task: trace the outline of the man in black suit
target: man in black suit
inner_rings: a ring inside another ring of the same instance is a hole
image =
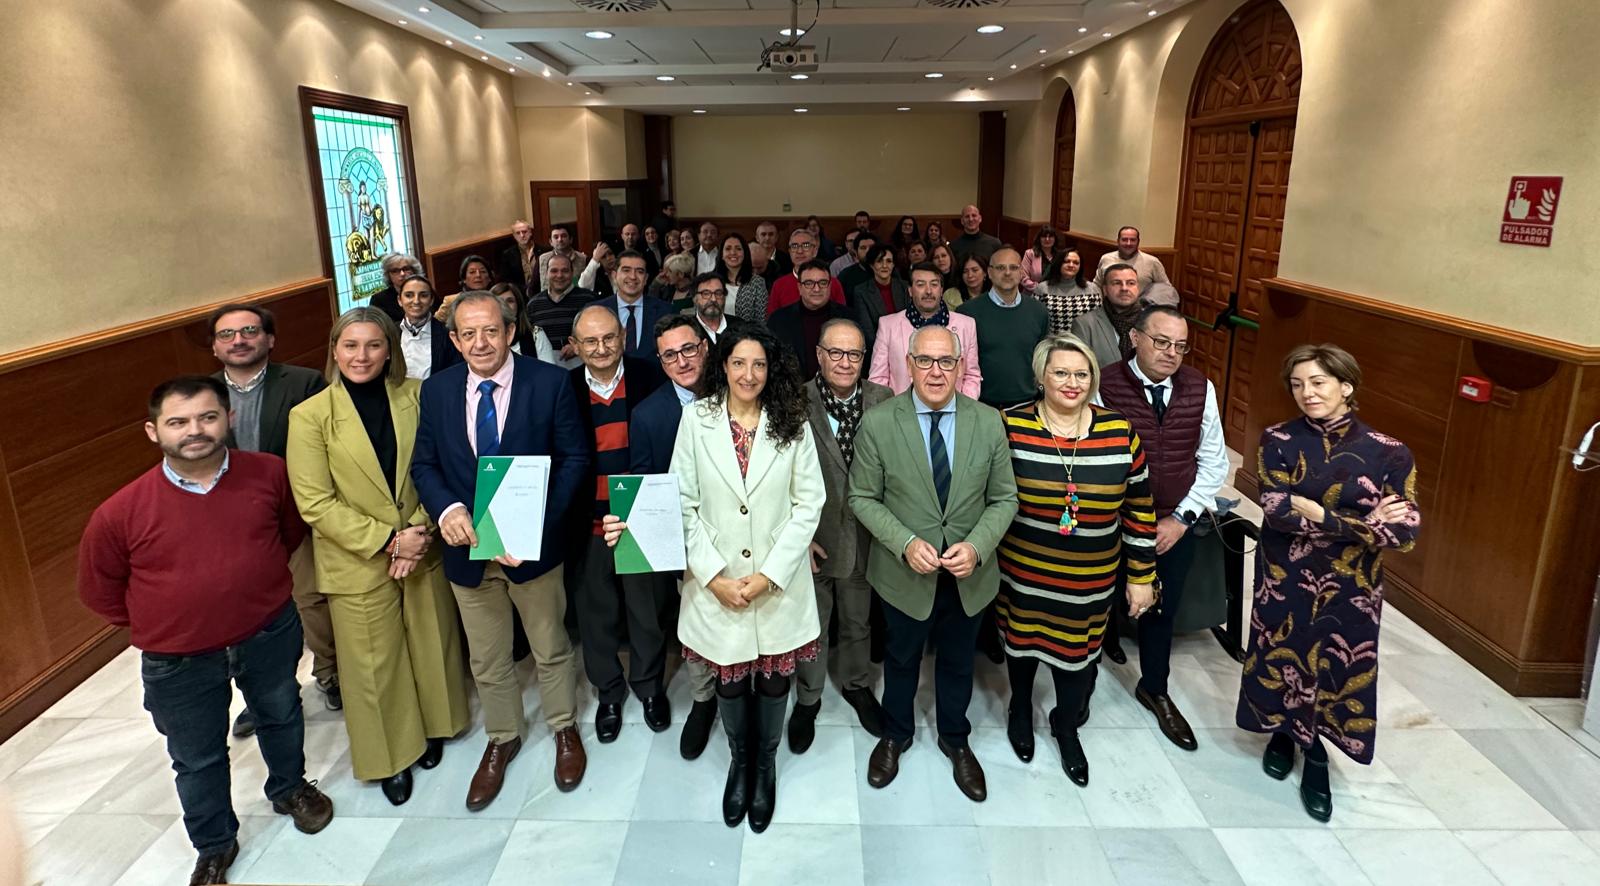
[[[695,319],[711,342],[715,344],[721,333],[738,330],[749,325],[748,321],[727,312],[727,286],[720,276],[714,272],[700,275],[692,282],[693,308],[685,312]]]
[[[512,621],[520,617],[535,658],[541,709],[555,741],[554,781],[561,792],[576,789],[586,770],[586,755],[576,727],[576,661],[563,621],[567,601],[562,585],[566,535],[562,520],[588,474],[589,446],[566,374],[553,365],[510,352],[516,318],[509,307],[489,293],[469,292],[452,301],[446,326],[465,361],[431,376],[421,386],[419,420],[410,472],[422,503],[439,527],[444,570],[457,602],[489,742],[465,797],[468,811],[480,811],[491,803],[502,789],[507,768],[520,750],[527,725],[520,683],[512,658]],[[478,541],[473,519],[480,456],[549,456],[550,462],[539,559],[525,561],[508,552],[490,561],[471,559],[470,550]]]
[[[670,383],[661,386],[631,410],[629,421],[630,472],[637,474],[669,473],[679,424],[684,409],[697,397],[705,363],[712,346],[702,325],[689,317],[675,313],[659,320],[654,329],[658,360]],[[692,707],[680,736],[680,755],[685,759],[695,759],[704,751],[716,717],[715,672],[702,662],[685,662],[685,671],[691,682]],[[675,622],[679,572],[623,576],[624,589],[632,585],[651,588],[648,593],[665,596],[669,602],[661,620],[668,637]]]
[[[816,355],[822,328],[830,319],[851,318],[851,312],[845,306],[832,301],[830,288],[831,278],[826,264],[819,260],[811,260],[798,268],[798,289],[800,301],[775,311],[767,320],[768,329],[782,342],[791,348],[799,361],[803,378],[812,378],[820,371]]]
[[[616,294],[599,300],[594,303],[616,315],[623,332],[623,352],[626,356],[649,359],[654,354],[654,344],[650,332],[661,317],[671,313],[671,305],[659,299],[645,298],[644,292],[648,279],[644,257],[637,252],[627,251],[618,255],[614,283]]]
[[[236,303],[223,305],[212,313],[209,325],[213,355],[224,367],[213,376],[228,385],[232,421],[228,446],[285,457],[289,411],[328,385],[323,375],[315,369],[271,362],[270,355],[275,343],[275,317],[269,309],[259,305]],[[317,589],[311,543],[309,538],[290,557],[294,599],[301,616],[306,647],[313,653],[313,675],[329,709],[343,708],[335,658],[334,637],[326,599]],[[236,719],[232,730],[237,737],[248,737],[255,729],[254,719],[247,708]]]
[[[535,285],[529,289],[528,280],[538,283],[539,253],[534,230],[525,220],[519,219],[512,224],[510,233],[515,243],[502,251],[499,257],[498,280],[516,284],[521,292],[537,291],[539,287]]]

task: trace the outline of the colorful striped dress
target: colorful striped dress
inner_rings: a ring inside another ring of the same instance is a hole
[[[1018,491],[1019,510],[998,551],[1003,576],[996,610],[1008,655],[1034,657],[1063,670],[1080,670],[1097,662],[1112,605],[1125,604],[1119,576],[1134,584],[1155,581],[1155,518],[1144,451],[1128,420],[1114,411],[1091,406],[1094,417],[1089,434],[1078,443],[1074,458],[1074,440],[1051,436],[1036,415],[1036,404],[1005,411],[1004,415]],[[1078,524],[1069,536],[1059,531],[1065,504],[1068,462],[1079,499]]]

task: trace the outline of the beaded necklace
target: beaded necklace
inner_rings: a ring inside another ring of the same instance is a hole
[[[1051,425],[1045,411],[1043,404],[1039,407],[1041,420],[1063,467],[1066,475],[1066,489],[1063,501],[1063,512],[1058,525],[1058,534],[1071,536],[1079,523],[1077,516],[1079,508],[1079,498],[1073,476],[1078,448],[1082,438],[1088,432],[1083,432],[1071,438],[1073,443],[1070,462],[1063,453],[1057,441],[1057,435]],[[1079,431],[1082,423],[1081,418],[1075,421],[1074,431]]]

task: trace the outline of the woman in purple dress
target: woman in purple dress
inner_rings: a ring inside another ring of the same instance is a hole
[[[1268,775],[1281,780],[1293,770],[1296,745],[1305,753],[1300,793],[1308,815],[1326,822],[1332,813],[1324,735],[1356,763],[1369,764],[1373,758],[1377,707],[1376,692],[1384,549],[1411,550],[1420,525],[1413,456],[1402,443],[1367,426],[1354,415],[1361,374],[1355,359],[1335,345],[1297,347],[1283,362],[1282,379],[1304,415],[1264,430],[1258,454],[1259,497],[1265,516],[1256,557],[1257,579],[1237,719],[1242,729],[1271,734],[1262,763]]]

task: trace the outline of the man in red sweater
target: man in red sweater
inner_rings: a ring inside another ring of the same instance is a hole
[[[228,450],[224,443],[230,426],[227,388],[214,377],[184,376],[160,384],[151,395],[145,433],[163,450],[163,461],[114,494],[94,512],[79,544],[78,586],[83,604],[113,624],[130,628],[132,644],[141,650],[145,706],[167,742],[188,835],[199,856],[190,884],[222,883],[238,851],[238,821],[231,809],[227,711],[235,681],[257,720],[256,738],[268,770],[265,792],[275,812],[290,815],[299,831],[317,833],[333,819],[333,803],[304,778],[304,723],[296,671],[302,648],[302,628],[290,595],[289,555],[307,534],[290,492],[284,461],[270,454]]]

